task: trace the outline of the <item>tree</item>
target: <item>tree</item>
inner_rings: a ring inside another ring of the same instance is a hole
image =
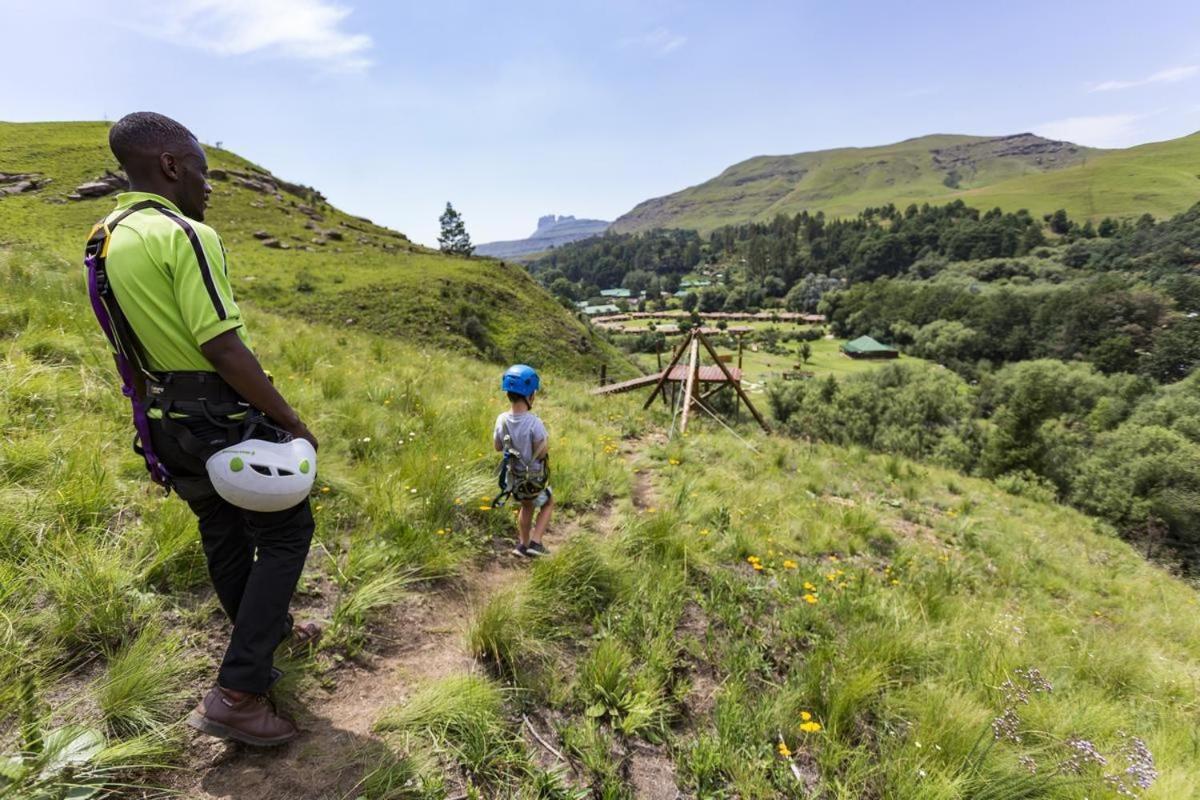
[[[453,255],[469,256],[473,254],[474,247],[467,232],[461,214],[454,209],[451,203],[447,202],[445,210],[440,218],[441,232],[438,238],[440,250],[445,253]]]
[[[696,310],[699,299],[696,293],[692,292],[687,292],[682,299],[682,309],[689,312]]]
[[[1062,235],[1069,233],[1073,227],[1071,222],[1065,209],[1058,209],[1048,218],[1049,226],[1051,231],[1057,234]]]
[[[802,363],[807,364],[810,360],[812,356],[812,349],[811,344],[807,341],[801,342],[800,351],[799,351]]]

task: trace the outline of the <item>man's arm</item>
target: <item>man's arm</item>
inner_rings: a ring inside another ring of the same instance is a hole
[[[318,442],[294,410],[272,384],[255,356],[240,338],[236,330],[229,330],[200,345],[201,352],[212,365],[220,376],[252,406],[265,414],[283,429],[297,438],[307,439],[316,450]]]

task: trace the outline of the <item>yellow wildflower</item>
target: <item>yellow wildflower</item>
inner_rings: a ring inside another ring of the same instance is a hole
[[[818,597],[812,593],[808,593],[803,596],[803,600],[809,604],[818,604]]]
[[[809,592],[816,592],[816,587],[810,582],[806,580],[803,584],[803,588]]]
[[[777,748],[779,755],[784,758],[790,758],[792,754],[790,750],[785,743],[781,741],[778,745]]]
[[[762,564],[757,562],[756,562],[752,564],[754,571],[762,571],[764,568]]]
[[[331,490],[329,486],[323,486],[320,490],[322,494],[328,494]]]
[[[801,731],[808,733],[813,733],[821,731],[822,727],[820,723],[815,721],[811,721],[803,723],[799,726]]]
[[[811,721],[812,717],[811,713],[807,711],[800,711],[801,720],[804,722]]]
[[[784,569],[796,569],[798,565],[795,561],[788,559],[789,560],[784,560],[783,565]]]

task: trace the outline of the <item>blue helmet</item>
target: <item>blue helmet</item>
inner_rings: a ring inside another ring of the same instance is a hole
[[[518,364],[510,367],[503,375],[501,385],[503,391],[518,394],[524,397],[529,397],[539,389],[540,383],[538,374],[532,367],[522,364]]]

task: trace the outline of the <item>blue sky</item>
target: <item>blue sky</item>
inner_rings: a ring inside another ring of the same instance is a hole
[[[1200,131],[1200,2],[887,2],[385,2],[381,0],[137,0],[100,4],[80,0],[0,1],[5,43],[0,48],[0,120],[113,119],[130,110],[157,110],[178,118],[208,142],[218,142],[288,178],[319,187],[339,206],[433,243],[440,211],[448,199],[462,211],[475,241],[524,237],[544,212],[613,219],[639,201],[706,180],[728,165],[755,155],[885,143],[933,132],[1003,134],[1028,130],[1093,146],[1126,146]]]

